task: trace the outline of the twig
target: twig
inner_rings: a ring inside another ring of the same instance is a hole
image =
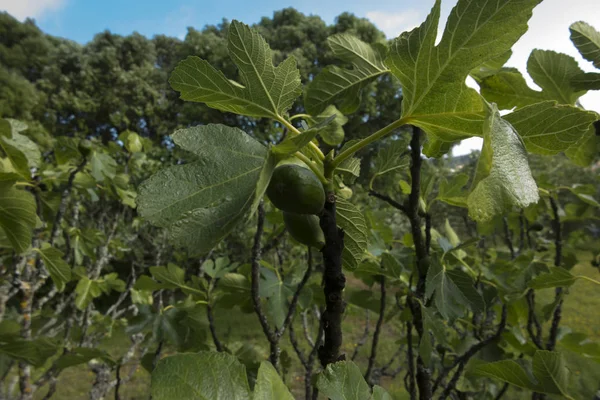
[[[55,242],[60,232],[60,228],[62,220],[64,216],[71,192],[73,184],[76,174],[83,170],[87,162],[87,158],[84,158],[83,160],[69,175],[66,186],[62,193],[60,202],[58,210],[55,216],[50,236],[49,243],[52,246]]]
[[[386,283],[385,276],[380,276],[380,296],[381,294],[380,302],[379,317],[377,321],[372,341],[371,353],[369,358],[368,363],[367,369],[365,373],[365,380],[371,384],[371,374],[375,361],[377,353],[377,349],[379,338],[385,315],[386,299]]]
[[[258,206],[257,217],[257,226],[252,249],[251,264],[251,294],[254,310],[259,320],[264,334],[269,342],[270,346],[270,354],[269,358],[272,365],[277,369],[280,349],[277,345],[277,338],[270,327],[266,316],[262,308],[259,295],[260,268],[261,248],[261,242],[264,226],[265,213],[262,201]]]
[[[518,254],[521,254],[524,249],[525,245],[526,224],[526,221],[524,215],[524,211],[522,208],[519,215],[519,245]]]
[[[511,234],[506,217],[503,217],[503,226],[505,243],[510,251],[511,259],[515,259],[515,252],[512,241]]]
[[[416,389],[415,382],[414,359],[412,339],[412,324],[409,320],[406,325],[407,334],[407,348],[408,368],[407,375],[408,381],[405,385],[410,395],[411,400],[416,400]]]
[[[217,351],[221,353],[224,349],[223,345],[218,337],[215,326],[214,319],[213,310],[211,302],[210,295],[212,291],[216,286],[218,281],[214,280],[209,283],[209,290],[207,294],[207,302],[206,309],[210,332]]]
[[[262,253],[263,255],[267,253],[274,248],[278,247],[279,243],[284,236],[287,231],[284,227],[284,229],[272,238],[262,249]]]
[[[293,324],[293,320],[290,324],[288,331],[290,342],[300,361],[304,368],[307,369],[308,365],[307,360],[304,354],[300,348],[299,344],[296,337],[294,328]]]
[[[401,211],[406,214],[408,214],[408,211],[406,207],[398,202],[389,197],[389,196],[381,194],[373,190],[369,190],[369,196],[372,196],[384,201],[391,205],[393,207]]]
[[[284,333],[286,328],[291,322],[292,317],[295,313],[300,294],[303,288],[308,281],[312,273],[313,268],[313,264],[311,248],[308,246],[307,255],[307,268],[300,283],[298,285],[290,302],[286,316],[283,323],[275,333],[278,340],[282,337]]]
[[[500,338],[506,326],[507,314],[507,305],[503,303],[501,315],[501,320],[495,333],[491,336],[473,345],[461,356],[456,358],[451,366],[442,371],[436,380],[433,386],[433,392],[435,392],[443,380],[451,370],[458,366],[457,370],[444,390],[440,398],[442,400],[446,399],[446,398],[454,388],[463,371],[464,367],[471,358],[487,345]]]
[[[562,286],[555,289],[555,300],[558,302],[554,311],[547,344],[546,349],[550,351],[553,351],[556,345],[559,327],[562,315],[562,311],[563,297],[562,299],[563,290]],[[561,223],[556,200],[551,195],[550,197],[551,208],[553,213],[553,228],[555,236],[554,240],[555,244],[555,257],[554,266],[560,268],[562,263],[562,236]]]
[[[370,312],[368,308],[365,313],[365,327],[363,333],[363,334],[357,343],[354,350],[352,355],[350,358],[353,362],[357,356],[360,349],[366,342],[369,337],[370,329]]]
[[[309,331],[309,328],[307,319],[307,315],[310,310],[308,309],[302,313],[302,323],[304,335],[309,344],[313,347],[315,346],[315,343]],[[318,320],[320,320],[320,317],[317,317]]]
[[[535,293],[533,289],[529,289],[526,294],[526,298],[528,306],[528,313],[527,330],[530,337],[535,345],[540,349],[544,349],[541,339],[542,335],[542,327],[539,321],[535,312]],[[536,330],[534,333],[534,326]]]

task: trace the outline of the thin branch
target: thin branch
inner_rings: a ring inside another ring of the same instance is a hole
[[[302,290],[308,281],[312,273],[313,269],[313,264],[311,248],[308,246],[307,255],[307,268],[300,283],[298,285],[294,293],[291,301],[289,305],[287,313],[283,323],[279,329],[275,333],[275,337],[279,340],[283,335],[287,326],[290,325],[292,319],[295,313],[297,304]]]
[[[267,243],[262,249],[262,253],[263,255],[267,253],[274,248],[278,247],[279,244],[287,231],[288,230],[284,228]]]
[[[310,345],[311,347],[315,347],[315,343],[309,330],[308,322],[307,318],[308,312],[311,310],[307,309],[302,314],[302,323],[304,335],[307,341]],[[316,316],[317,320],[320,320],[320,316]]]
[[[308,369],[308,365],[307,360],[305,356],[300,347],[296,337],[294,328],[293,324],[293,320],[289,326],[288,333],[290,341],[291,344],[299,359],[301,363],[305,369]]]
[[[357,356],[360,349],[366,342],[369,337],[370,329],[370,310],[366,308],[365,316],[366,314],[365,321],[365,327],[363,333],[363,334],[357,343],[355,347],[352,355],[350,358],[353,362]]]
[[[375,197],[386,202],[393,207],[399,210],[405,214],[408,214],[408,211],[406,207],[398,202],[394,200],[390,197],[386,195],[377,192],[373,190],[369,190],[369,196]]]
[[[207,303],[206,309],[207,313],[207,318],[209,323],[209,327],[213,341],[218,352],[222,352],[224,349],[224,347],[217,335],[216,328],[214,322],[213,310],[209,300]]]
[[[279,349],[277,345],[278,340],[275,334],[270,327],[266,316],[262,308],[259,295],[260,270],[261,248],[261,240],[264,228],[265,210],[262,202],[258,205],[257,216],[257,226],[252,249],[251,262],[251,296],[255,312],[261,325],[263,332],[270,344],[270,363],[278,370]]]
[[[555,290],[555,301],[558,302],[554,311],[550,329],[548,342],[546,346],[546,350],[553,351],[556,345],[558,335],[558,331],[562,315],[563,295],[563,288],[558,286]],[[558,209],[558,205],[555,199],[550,195],[550,202],[553,215],[553,228],[555,236],[554,238],[555,246],[555,254],[554,267],[561,267],[562,261],[562,234],[561,223]]]
[[[380,276],[380,296],[381,294],[380,302],[379,317],[377,321],[372,341],[371,353],[369,358],[368,363],[367,369],[365,373],[365,380],[371,384],[371,373],[376,359],[378,342],[385,315],[386,299],[386,283],[385,276]]]
[[[518,254],[522,253],[525,247],[525,243],[526,225],[526,221],[524,215],[524,211],[522,208],[519,215],[519,245]]]
[[[529,289],[526,294],[526,298],[528,306],[528,313],[527,330],[530,337],[534,344],[540,349],[544,349],[541,339],[542,335],[542,327],[539,321],[535,312],[535,293],[533,289]],[[533,331],[535,326],[535,332]]]
[[[60,202],[58,210],[55,216],[50,236],[49,243],[52,246],[55,242],[60,232],[60,228],[67,206],[76,174],[83,170],[87,162],[87,158],[84,158],[82,162],[70,173],[65,188],[62,193]]]
[[[491,336],[473,345],[462,355],[456,358],[451,366],[442,371],[436,380],[433,386],[433,392],[435,392],[449,372],[458,366],[457,370],[444,390],[440,398],[442,400],[446,399],[446,398],[454,388],[464,369],[464,367],[470,359],[482,349],[491,343],[499,339],[505,329],[507,320],[507,305],[503,303],[501,315],[501,320],[495,333]]]
[[[415,380],[414,361],[414,357],[412,339],[412,324],[409,320],[406,325],[407,334],[407,347],[408,369],[406,377],[409,381],[404,383],[410,395],[410,400],[416,400],[417,395],[416,391]]]
[[[506,217],[503,217],[503,227],[504,237],[505,243],[510,251],[511,259],[515,259],[515,251],[513,246],[511,234]]]

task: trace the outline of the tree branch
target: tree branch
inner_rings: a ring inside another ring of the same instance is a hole
[[[313,264],[311,248],[308,246],[307,255],[307,268],[300,283],[298,285],[295,291],[289,306],[286,316],[282,325],[275,333],[275,337],[279,340],[283,335],[287,326],[290,325],[292,319],[295,313],[299,297],[303,288],[308,281],[312,273],[313,269]]]
[[[426,277],[429,266],[427,246],[422,234],[420,212],[419,213],[420,201],[421,169],[422,162],[421,153],[421,130],[417,127],[413,127],[413,134],[410,142],[411,156],[411,192],[408,199],[407,216],[410,222],[415,250],[418,275],[415,297],[422,302],[424,298]],[[416,380],[419,391],[420,400],[430,400],[432,395],[431,388],[431,373],[423,361],[420,355],[417,355],[416,372]],[[420,303],[409,300],[410,309],[413,316],[413,324],[420,338],[423,336],[423,323]]]
[[[345,307],[345,303],[343,299],[343,292],[345,285],[345,277],[343,273],[341,257],[344,246],[344,232],[336,226],[336,202],[335,195],[331,190],[327,195],[324,208],[320,217],[320,225],[325,237],[325,246],[321,249],[324,263],[324,289],[326,308],[322,315],[325,336],[324,343],[318,350],[320,362],[324,367],[331,363],[345,359],[345,355],[340,355],[340,350],[342,343],[342,317]]]
[[[406,377],[409,381],[404,383],[407,389],[410,394],[410,400],[416,400],[417,393],[416,392],[415,382],[414,359],[412,340],[412,331],[413,327],[410,321],[406,325],[407,335],[407,347],[408,369]]]
[[[387,195],[381,194],[373,190],[369,190],[369,196],[375,197],[386,202],[393,207],[399,210],[405,214],[408,214],[408,211],[406,207],[393,199]]]
[[[503,228],[505,243],[510,251],[511,259],[515,259],[515,252],[512,241],[511,234],[506,217],[503,217]]]
[[[71,192],[73,184],[76,174],[83,170],[83,169],[87,163],[87,158],[84,157],[83,161],[70,173],[65,188],[62,193],[60,202],[58,210],[55,216],[50,236],[49,243],[52,247],[60,232],[61,223],[65,213]]]
[[[372,341],[371,353],[369,358],[368,363],[367,369],[365,373],[365,380],[371,385],[371,374],[375,361],[377,353],[377,349],[379,338],[385,315],[386,299],[386,283],[385,276],[381,276],[380,279],[380,304],[379,317],[377,321]]]
[[[263,234],[265,214],[263,201],[258,205],[257,216],[257,226],[252,249],[251,264],[251,294],[254,310],[259,320],[264,334],[269,342],[270,346],[270,355],[269,359],[272,365],[278,370],[279,350],[277,343],[277,338],[269,325],[267,318],[262,308],[259,295],[260,268],[261,250],[261,239]]]
[[[501,320],[495,333],[491,336],[473,345],[462,355],[456,358],[450,367],[447,368],[442,371],[436,380],[433,386],[433,392],[435,392],[449,372],[458,366],[457,370],[448,384],[440,397],[443,400],[451,393],[463,371],[464,367],[470,359],[482,349],[494,341],[498,340],[502,334],[506,326],[507,318],[507,305],[503,303],[501,315]]]
[[[563,288],[558,286],[555,290],[555,300],[558,302],[554,311],[547,344],[546,349],[550,351],[553,351],[556,345],[559,327],[562,315],[563,293]],[[562,236],[561,223],[558,209],[558,205],[555,199],[551,195],[550,197],[551,208],[553,213],[553,228],[555,236],[554,240],[555,244],[555,255],[554,266],[560,268],[562,263]]]
[[[365,320],[365,326],[362,337],[360,338],[355,347],[352,355],[350,358],[353,362],[357,356],[360,349],[366,342],[369,336],[370,326],[370,313],[369,309],[367,309],[365,315],[366,315]]]

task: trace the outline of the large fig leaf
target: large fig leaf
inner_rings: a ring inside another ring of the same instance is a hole
[[[383,60],[385,56],[383,48],[375,48],[351,35],[344,33],[330,36],[327,40],[334,55],[339,59],[351,65],[352,69],[341,68],[335,65],[327,67],[318,75],[314,79],[307,88],[304,101],[307,111],[314,115],[321,113],[331,104],[338,101],[340,110],[344,113],[354,112],[360,104],[362,89],[369,83],[389,71]]]
[[[228,42],[229,53],[239,70],[241,84],[228,79],[223,73],[217,70],[206,61],[194,56],[189,57],[178,64],[169,81],[172,87],[181,93],[181,98],[185,100],[205,103],[210,107],[247,116],[277,118],[286,112],[301,93],[300,74],[293,57],[289,57],[276,68],[273,64],[271,51],[265,40],[258,32],[244,24],[234,20],[229,27]]]
[[[172,239],[197,254],[207,252],[230,232],[232,228],[256,207],[269,182],[274,163],[267,148],[239,129],[211,124],[177,131],[173,136],[174,143],[197,156],[195,160],[186,164],[165,168],[141,184],[137,201],[140,215],[158,226],[168,228]]]
[[[425,22],[411,31],[401,34],[392,44],[386,62],[392,72],[401,82],[403,90],[403,109],[402,116],[407,122],[423,129],[429,136],[424,151],[427,156],[438,156],[449,150],[449,144],[467,137],[480,135],[486,118],[485,106],[479,94],[465,85],[465,80],[472,70],[486,62],[504,55],[527,29],[527,21],[531,17],[532,9],[542,0],[507,0],[495,2],[460,0],[451,12],[440,43],[435,45],[440,14],[440,0],[437,0]]]

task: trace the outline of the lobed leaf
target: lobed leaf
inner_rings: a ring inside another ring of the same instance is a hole
[[[451,143],[472,136],[481,136],[486,117],[485,106],[479,94],[465,85],[465,80],[471,71],[486,62],[504,55],[527,29],[527,23],[533,9],[541,0],[507,0],[494,3],[460,0],[450,14],[446,27],[439,44],[435,45],[440,14],[440,0],[437,0],[425,22],[411,31],[403,33],[392,43],[386,63],[396,77],[401,81],[403,92],[403,107],[402,116],[407,122],[423,129],[429,136],[423,152],[429,156],[439,156],[449,150]]]
[[[537,276],[531,280],[528,284],[529,287],[533,289],[540,289],[560,287],[567,287],[572,285],[576,281],[577,277],[572,274],[564,268],[558,267],[549,267],[550,272],[543,274]]]
[[[385,73],[389,72],[383,61],[385,55],[383,51],[368,44],[349,34],[343,33],[330,36],[327,41],[335,57],[351,65],[353,69],[345,69],[334,65],[326,67],[308,86],[304,98],[304,104],[307,111],[313,115],[319,114],[335,102],[339,102],[339,108],[343,114],[353,113],[360,105],[362,91],[366,85]]]
[[[184,164],[163,169],[141,184],[137,201],[140,215],[156,225],[169,229],[171,238],[195,253],[205,253],[221,240],[247,215],[254,211],[268,185],[275,162],[265,147],[239,129],[218,125],[211,124],[177,131],[173,136],[174,143],[197,156],[197,160]]]
[[[578,107],[566,105],[558,105],[553,101],[546,101],[520,108],[502,118],[512,125],[521,138],[528,152],[536,154],[549,155],[554,155],[564,151],[582,139],[587,133],[594,121],[598,118],[596,113],[583,110]]]
[[[593,63],[595,67],[600,69],[600,33],[587,23],[582,21],[579,21],[572,24],[569,29],[570,31],[570,36],[571,40],[582,56],[587,60]]]
[[[293,57],[289,57],[276,68],[273,64],[271,51],[265,40],[257,31],[242,23],[234,20],[229,27],[228,40],[228,49],[230,56],[238,68],[242,85],[226,78],[222,72],[218,71],[205,60],[192,56],[179,63],[173,72],[169,81],[174,90],[179,91],[183,100],[201,102],[212,108],[233,113],[255,117],[267,117],[276,119],[287,111],[301,93],[300,74]]]

